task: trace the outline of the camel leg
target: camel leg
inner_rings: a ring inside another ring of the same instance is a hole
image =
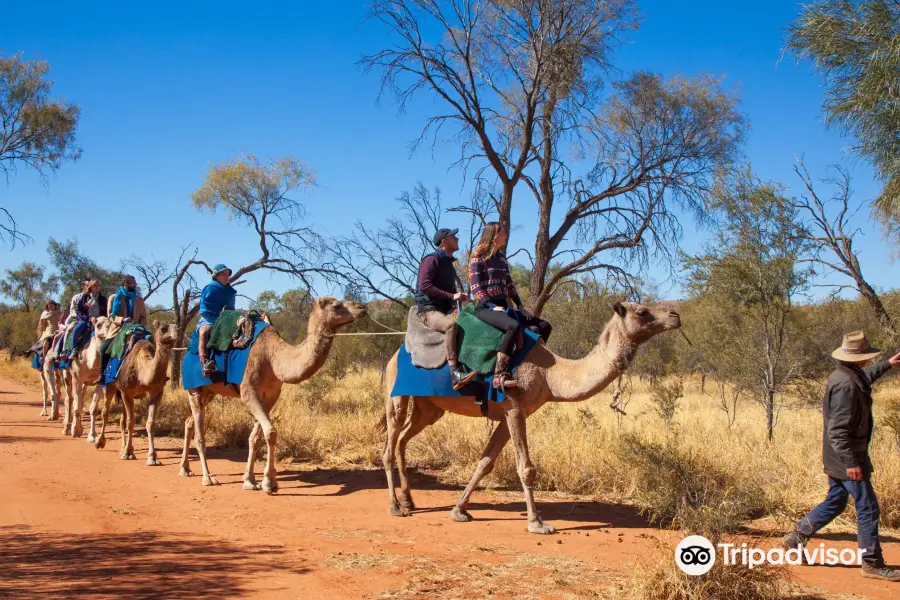
[[[50,392],[50,409],[48,417],[50,421],[59,419],[59,407],[60,381],[64,378],[60,371],[51,371],[47,373],[47,382]]]
[[[190,441],[194,434],[194,421],[192,416],[188,416],[185,421],[183,449],[179,475],[185,477],[189,477],[193,475],[189,465],[189,459]]]
[[[91,406],[89,407],[90,419],[89,433],[86,440],[90,443],[95,443],[97,438],[96,429],[96,413],[100,398],[99,387],[92,396]],[[105,393],[105,387],[104,389],[104,395]]]
[[[155,415],[162,397],[162,391],[159,394],[149,399],[148,404],[148,414],[146,424],[146,430],[148,438],[148,449],[147,466],[161,466],[161,462],[157,458],[154,442],[153,433],[153,427],[155,419]]]
[[[383,454],[383,466],[385,471],[389,494],[389,514],[393,516],[409,516],[409,511],[402,508],[397,500],[393,470],[395,462],[395,451],[403,420],[407,414],[409,396],[401,396],[395,397],[387,396],[385,405],[386,423],[386,436]]]
[[[83,432],[82,414],[87,386],[84,386],[83,393],[79,395],[74,405],[73,418],[71,425],[71,434],[73,438],[80,438]],[[100,388],[95,386],[92,396],[92,403],[94,398],[98,396]]]
[[[528,520],[528,533],[549,534],[555,533],[555,529],[552,525],[546,524],[542,521],[536,508],[534,498],[532,486],[536,475],[536,471],[531,461],[528,448],[526,426],[526,414],[513,398],[511,404],[506,414],[506,420],[515,452],[517,469],[523,488],[527,508]]]
[[[406,448],[410,440],[426,428],[434,423],[444,415],[444,411],[429,401],[421,398],[414,398],[412,411],[409,419],[400,433],[397,444],[396,458],[400,483],[400,505],[407,510],[413,510],[415,507],[411,497],[406,462]]]
[[[277,473],[275,465],[277,433],[257,392],[248,385],[241,385],[241,395],[243,400],[261,428],[267,445],[267,457],[264,477],[262,484],[262,490],[270,494],[278,492]]]
[[[101,427],[99,435],[96,440],[95,445],[96,449],[101,449],[105,447],[106,443],[106,439],[105,434],[107,425],[108,417],[112,399],[115,393],[114,388],[108,386],[105,390],[104,404],[101,416]]]
[[[49,416],[48,407],[52,393],[49,381],[51,375],[49,371],[44,371],[42,368],[41,373],[42,399],[42,409],[39,416]]]
[[[470,481],[460,497],[457,504],[451,512],[451,519],[458,522],[467,522],[473,519],[466,510],[472,494],[482,479],[492,471],[497,458],[510,438],[509,427],[505,421],[501,421],[495,429]]]
[[[73,397],[67,396],[65,403],[65,407],[62,431],[63,435],[69,435],[69,425],[70,425],[74,410],[74,404],[83,392],[84,387],[82,383],[74,380],[73,384],[74,392]]]
[[[197,393],[193,392],[188,395],[194,423],[194,432],[195,442],[201,465],[203,477],[202,482],[204,486],[218,485],[218,481],[210,475],[206,456],[205,435],[206,431],[205,422],[205,405],[206,395],[202,393]]]
[[[248,456],[247,466],[243,478],[243,489],[248,490],[258,490],[262,489],[260,484],[256,480],[254,471],[254,467],[256,459],[262,439],[261,431],[262,431],[261,425],[256,421],[249,437]]]
[[[135,420],[134,398],[127,393],[121,393],[122,398],[125,410],[122,419],[122,429],[123,441],[121,459],[126,460],[137,460],[133,448],[133,443]]]

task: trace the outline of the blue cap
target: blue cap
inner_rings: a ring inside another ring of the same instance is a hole
[[[227,270],[227,271],[231,271],[230,267],[229,269],[225,264],[218,264],[213,267],[212,275],[212,278],[214,278],[220,273]]]

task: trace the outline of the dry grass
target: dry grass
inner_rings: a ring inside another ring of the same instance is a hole
[[[822,500],[827,485],[821,466],[821,414],[816,408],[786,409],[779,414],[773,442],[767,442],[763,409],[752,402],[740,406],[734,427],[727,429],[725,416],[709,397],[699,392],[699,380],[687,379],[670,434],[653,409],[648,387],[635,381],[633,397],[620,424],[608,405],[612,394],[607,391],[582,404],[547,405],[529,419],[529,447],[538,472],[538,489],[619,501],[640,500],[643,481],[624,448],[627,433],[647,443],[674,444],[678,451],[714,473],[728,473],[731,480],[762,491],[764,497],[753,502],[774,512],[777,527],[783,527]],[[313,462],[334,467],[380,467],[382,438],[374,429],[384,408],[378,373],[368,370],[335,380],[321,374],[302,384],[286,386],[274,412],[280,460]],[[448,415],[414,439],[409,448],[410,464],[433,472],[446,483],[459,484],[466,482],[491,433],[487,421]],[[893,431],[877,426],[871,450],[876,472],[873,479],[881,501],[883,525],[900,527],[900,466]],[[253,420],[238,399],[216,399],[209,408],[209,434],[212,445],[245,448]],[[167,392],[158,417],[159,433],[181,437],[188,410],[185,391]],[[485,484],[489,487],[519,489],[511,449],[506,449]],[[40,388],[37,375],[24,360],[10,361],[0,357],[0,375]],[[900,390],[887,381],[876,387],[876,423],[880,421],[887,407],[900,401]],[[831,527],[853,532],[855,517],[850,510]]]

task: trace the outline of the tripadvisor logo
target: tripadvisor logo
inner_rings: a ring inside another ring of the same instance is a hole
[[[824,544],[814,547],[799,547],[786,550],[780,547],[768,549],[749,547],[746,543],[739,545],[732,543],[720,543],[716,545],[721,551],[722,564],[726,566],[743,565],[751,569],[765,564],[774,565],[789,565],[814,564],[834,566],[838,565],[849,566],[861,566],[864,549],[849,549],[827,548]],[[675,550],[675,563],[687,575],[696,576],[703,575],[709,572],[716,562],[716,547],[706,537],[694,535],[687,537],[679,543]]]

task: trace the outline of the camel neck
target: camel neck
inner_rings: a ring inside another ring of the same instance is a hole
[[[322,325],[310,323],[306,339],[299,345],[293,346],[285,342],[279,337],[273,348],[273,352],[270,359],[274,373],[279,380],[284,383],[299,383],[311,377],[324,363],[327,358],[334,340],[334,332]]]
[[[158,344],[148,364],[148,382],[157,382],[165,379],[168,366],[171,356],[173,344]]]
[[[637,347],[626,338],[616,323],[610,323],[604,330],[597,345],[582,359],[572,360],[557,358],[554,363],[547,371],[547,380],[553,401],[566,402],[576,402],[589,399],[604,389],[625,371],[634,357]]]

